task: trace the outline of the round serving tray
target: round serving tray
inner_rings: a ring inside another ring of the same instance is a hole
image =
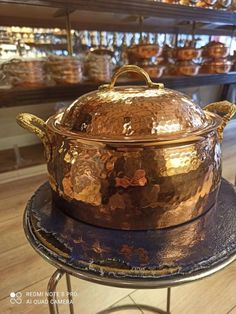
[[[223,268],[236,258],[236,194],[233,186],[222,178],[221,185],[216,206],[195,220],[178,226],[159,230],[138,231],[116,230],[98,227],[81,222],[72,218],[53,206],[49,183],[43,184],[35,193],[27,204],[24,217],[24,227],[27,238],[36,251],[48,261],[58,268],[63,269],[73,275],[86,280],[112,286],[132,288],[159,288],[177,285],[205,277]]]

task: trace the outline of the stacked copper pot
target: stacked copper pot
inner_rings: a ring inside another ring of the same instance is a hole
[[[64,85],[67,84],[76,84],[81,82],[83,78],[82,65],[82,63],[80,59],[76,57],[52,56],[51,55],[48,59],[47,65],[48,71],[51,77],[55,83]]]
[[[228,60],[229,52],[230,54],[230,49],[220,42],[212,41],[205,46],[203,51],[203,55],[205,59],[202,65],[201,69],[202,73],[207,73],[211,74],[218,73],[225,73],[229,72],[232,66],[232,62]]]
[[[2,76],[5,77],[7,82],[13,86],[24,87],[39,87],[44,86],[47,82],[47,74],[45,68],[45,60],[41,59],[22,59],[18,58],[16,59],[12,59],[2,64],[1,67]]]
[[[150,43],[144,39],[142,39],[139,44],[134,44],[129,47],[127,51],[128,55],[129,63],[137,65],[142,68],[148,73],[151,78],[157,78],[161,76],[162,76],[165,66],[158,63],[158,58],[161,54],[162,52],[162,48],[157,45],[158,44]],[[130,77],[135,78],[137,77],[136,73],[129,73]]]
[[[200,69],[200,64],[196,61],[201,57],[202,51],[203,50],[193,47],[193,46],[191,42],[186,42],[185,46],[183,47],[178,47],[174,50],[173,55],[176,61],[174,66],[171,69],[170,74],[175,75],[180,75],[194,76],[198,74]]]
[[[109,49],[104,46],[103,47],[101,46],[102,47],[91,48],[89,54],[88,52],[86,63],[85,65],[86,69],[86,73],[89,80],[97,82],[106,82],[110,80],[111,79],[112,71],[113,67],[112,60],[113,51]]]

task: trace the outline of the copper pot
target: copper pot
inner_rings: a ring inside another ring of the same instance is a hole
[[[199,2],[198,0],[197,7],[208,8],[209,8],[209,9],[214,7],[217,2],[217,0],[200,0]]]
[[[45,68],[45,60],[31,59],[27,60],[21,59],[11,59],[1,65],[1,69],[3,73],[7,79],[13,86],[30,87],[40,87],[46,85],[47,81],[46,73]]]
[[[180,61],[173,65],[172,69],[172,73],[171,74],[175,75],[179,75],[194,76],[198,74],[201,67],[199,64],[195,64],[194,62],[188,61]]]
[[[140,44],[134,45],[128,48],[127,53],[128,53],[128,57],[130,61],[135,62],[141,59],[149,59],[153,57],[159,57],[162,51],[162,48],[155,44],[141,43]]]
[[[44,144],[54,205],[75,218],[96,225],[110,228],[135,230],[165,228],[183,223],[199,216],[214,206],[221,178],[221,149],[220,144],[224,127],[236,111],[236,106],[227,102],[222,102],[209,105],[203,110],[182,93],[164,88],[163,84],[153,83],[146,72],[139,67],[127,65],[120,68],[113,76],[110,84],[102,85],[99,89],[79,98],[63,112],[50,117],[46,122],[30,114],[22,113],[17,116],[17,120],[20,125],[38,136]],[[130,71],[138,73],[145,79],[147,86],[130,86],[114,87],[117,78],[122,74]],[[214,110],[226,113],[223,118],[212,112]]]
[[[76,84],[81,82],[83,78],[82,65],[82,64],[81,60],[76,57],[52,56],[51,55],[48,59],[47,66],[48,71],[52,79],[58,84]]]
[[[175,49],[174,56],[177,60],[182,61],[190,61],[197,58],[201,57],[202,51],[201,49],[198,49],[190,47],[182,47]]]
[[[216,6],[216,8],[221,9],[226,9],[231,6],[232,2],[232,0],[218,0]]]
[[[137,65],[145,71],[146,71],[151,78],[158,78],[162,76],[164,71],[165,67],[164,65],[152,64],[150,64],[145,62],[142,64]],[[140,75],[134,72],[130,72],[129,75],[129,77],[136,79],[139,79],[140,77]]]
[[[216,59],[221,58],[225,58],[229,55],[230,49],[223,44],[224,43],[216,42],[212,42],[210,43],[204,47],[203,55],[210,58],[214,58]]]
[[[224,59],[217,59],[219,60],[214,60],[206,61],[202,64],[201,71],[201,72],[205,73],[209,73],[212,74],[216,73],[220,74],[221,73],[225,73],[229,72],[232,66],[232,62]]]

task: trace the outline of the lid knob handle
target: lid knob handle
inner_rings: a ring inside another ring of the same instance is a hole
[[[164,88],[164,84],[160,83],[156,83],[152,82],[147,72],[143,69],[135,65],[124,65],[115,72],[112,77],[111,82],[110,84],[102,85],[101,88],[104,88],[113,89],[118,78],[121,75],[128,72],[134,72],[138,74],[143,77],[146,83],[149,88]]]

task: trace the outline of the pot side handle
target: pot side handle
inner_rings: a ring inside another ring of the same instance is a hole
[[[236,105],[227,101],[219,101],[221,102],[217,102],[206,105],[203,109],[211,112],[215,112],[225,113],[225,115],[223,116],[221,125],[217,128],[217,132],[220,140],[224,139],[223,138],[223,132],[225,127],[230,120],[234,115],[236,112]]]
[[[41,141],[44,145],[45,149],[45,154],[47,161],[50,159],[51,151],[50,144],[46,131],[46,125],[44,121],[36,116],[28,113],[19,113],[16,118],[17,123],[22,127],[24,128],[30,132],[35,134]]]

